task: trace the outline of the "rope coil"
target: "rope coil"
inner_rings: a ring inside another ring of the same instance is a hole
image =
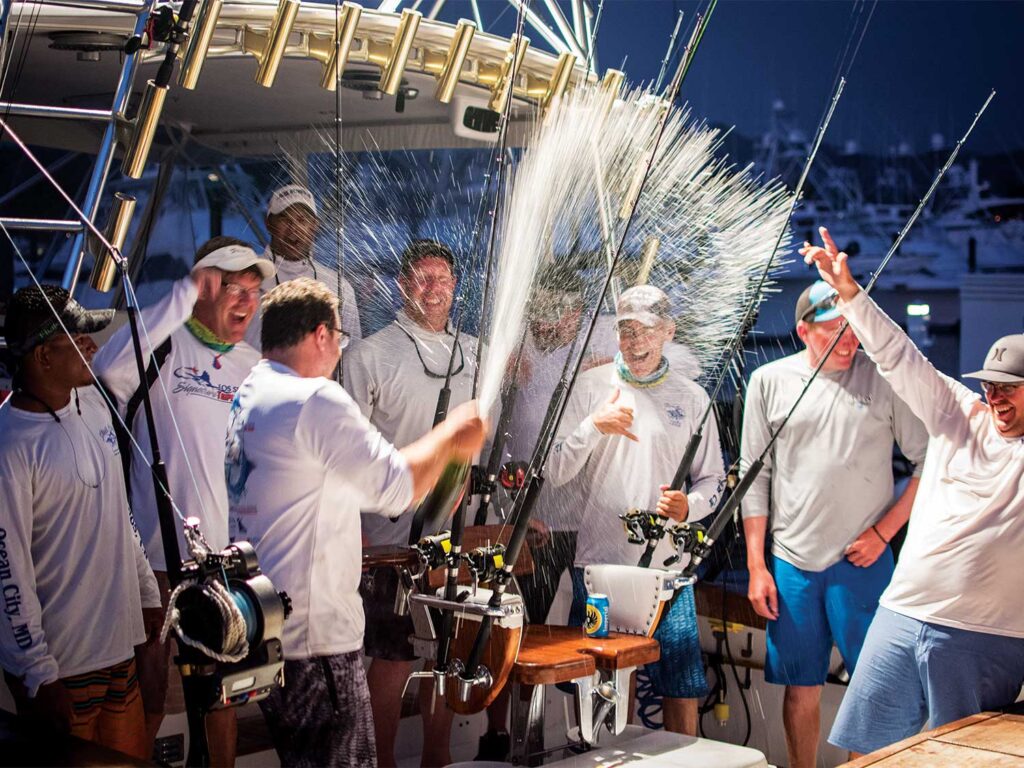
[[[204,584],[196,580],[186,580],[178,584],[170,595],[168,610],[160,635],[161,642],[165,642],[172,627],[179,641],[199,651],[212,659],[225,663],[236,663],[244,659],[249,653],[249,645],[247,637],[247,622],[231,593],[221,582],[213,580]],[[222,621],[223,632],[221,645],[223,652],[215,651],[199,640],[189,637],[181,627],[181,612],[176,606],[178,598],[187,589],[194,587],[200,589],[219,611]]]

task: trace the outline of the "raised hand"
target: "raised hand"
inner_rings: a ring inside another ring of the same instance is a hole
[[[211,267],[205,267],[191,271],[191,277],[198,290],[198,298],[212,301],[216,299],[222,289],[223,277],[223,272],[217,268]]]
[[[638,437],[629,430],[633,421],[633,409],[617,404],[620,394],[620,390],[616,388],[608,400],[597,409],[592,415],[593,424],[603,434],[624,436],[639,443]]]
[[[847,254],[840,251],[825,227],[819,227],[824,247],[816,246],[806,241],[799,251],[808,265],[813,263],[817,268],[821,278],[836,290],[842,300],[847,301],[854,299],[860,290],[849,268]]]

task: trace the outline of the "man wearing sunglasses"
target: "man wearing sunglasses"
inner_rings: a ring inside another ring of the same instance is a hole
[[[456,285],[455,256],[447,246],[435,240],[414,240],[400,255],[398,286],[403,303],[395,320],[379,332],[356,343],[343,357],[345,386],[365,416],[387,441],[401,448],[426,435],[432,427],[439,394],[451,365],[451,408],[470,400],[475,364],[476,338],[462,331],[457,341],[449,321]],[[399,579],[393,568],[371,569],[364,577],[361,590],[367,619],[365,653],[373,659],[368,672],[380,766],[394,765],[394,743],[399,722],[402,692],[416,656],[408,639],[413,632],[411,617],[399,617],[393,612]],[[451,711],[432,702],[431,686],[421,684],[424,733],[434,735],[424,739],[423,765],[450,763],[447,735],[451,720]],[[374,514],[363,514],[363,534],[368,545],[408,545],[412,514],[390,519]]]
[[[847,670],[853,672],[880,596],[890,580],[895,562],[888,543],[909,517],[927,445],[925,429],[863,353],[858,352],[859,340],[852,330],[844,330],[834,289],[820,280],[803,291],[796,305],[795,325],[805,350],[757,368],[749,379],[744,412],[741,454],[743,470],[759,457],[838,332],[841,337],[764,462],[764,467],[745,499],[743,513],[750,581],[748,595],[756,612],[767,619],[766,682],[784,685],[783,716],[790,766],[816,766],[822,688],[827,678],[833,642],[838,646]],[[917,469],[899,499],[893,504],[892,450],[894,440]],[[765,553],[766,532],[772,531],[771,552]]]
[[[166,297],[142,311],[143,350],[149,359],[147,375],[159,445],[167,470],[171,496],[183,514],[200,518],[202,533],[215,551],[227,546],[228,541],[228,502],[223,470],[224,452],[223,433],[233,395],[260,356],[243,338],[259,304],[262,282],[274,275],[274,264],[257,256],[245,241],[219,236],[200,246],[190,275],[176,282]],[[136,441],[150,457],[150,445],[130,330],[126,324],[95,355],[94,369],[114,398]],[[137,456],[131,442],[123,439],[122,454],[131,457],[127,468],[131,506],[166,606],[168,595],[167,566],[159,525],[153,481],[148,463]],[[155,738],[165,713],[184,711],[178,672],[169,674],[170,644],[153,643],[138,654],[139,676],[150,739]],[[231,708],[212,713],[207,717],[212,764],[233,766],[235,751],[235,714]],[[178,545],[183,558],[189,555],[179,522]]]
[[[855,753],[870,752],[917,733],[926,722],[933,728],[978,712],[1012,704],[1024,682],[1024,613],[1019,609],[1024,581],[1019,555],[1024,549],[1024,334],[1014,334],[998,339],[989,350],[982,369],[964,376],[983,381],[984,400],[968,387],[936,371],[908,337],[862,290],[853,278],[846,258],[822,227],[823,247],[806,244],[800,253],[839,294],[838,308],[864,344],[865,351],[896,392],[923,422],[931,440],[901,557],[865,640],[860,665],[853,677],[828,740]]]

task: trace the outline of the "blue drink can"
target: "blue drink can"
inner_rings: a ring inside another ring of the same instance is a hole
[[[609,600],[605,594],[588,594],[586,605],[586,611],[584,627],[587,637],[604,638],[608,636]]]

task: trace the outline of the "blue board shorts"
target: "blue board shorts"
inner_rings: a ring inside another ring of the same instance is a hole
[[[821,572],[803,570],[773,555],[770,565],[777,589],[779,619],[767,622],[767,643],[765,678],[768,683],[798,686],[819,686],[826,682],[833,643],[837,646],[848,671],[853,674],[869,627],[878,605],[878,600],[891,579],[894,567],[892,552],[888,547],[867,569],[855,566],[844,558]]]
[[[829,742],[841,748],[861,753],[868,753],[919,733],[926,723],[931,729],[985,710],[999,709],[1014,702],[1024,683],[1024,639],[958,629],[922,621],[879,607],[863,648],[860,667],[853,676],[829,736]]]
[[[686,699],[701,698],[707,695],[707,687],[699,639],[694,597],[692,586],[678,591],[661,618],[653,636],[659,643],[661,648],[659,661],[645,666],[645,670],[651,679],[654,692],[661,697]],[[573,601],[568,622],[570,626],[583,626],[587,596],[583,569],[572,568]]]

